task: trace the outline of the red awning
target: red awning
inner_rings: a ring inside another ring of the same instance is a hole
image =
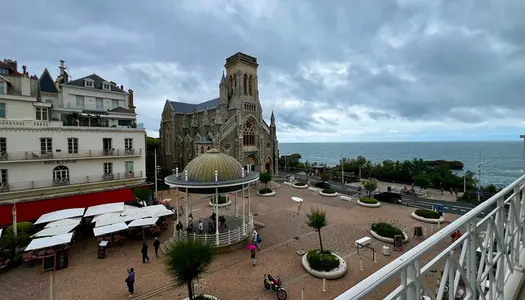
[[[35,221],[42,215],[51,212],[63,209],[74,208],[86,208],[92,206],[103,204],[121,202],[129,202],[135,200],[134,194],[131,188],[126,188],[124,189],[113,190],[69,196],[54,198],[53,199],[37,200],[17,203],[16,206],[17,222],[30,221]],[[4,205],[0,205],[0,225],[8,225],[12,224],[12,212],[13,204],[6,204]]]

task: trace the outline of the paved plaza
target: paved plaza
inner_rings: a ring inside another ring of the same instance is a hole
[[[391,250],[391,256],[384,256],[380,253],[384,243],[374,240],[372,245],[377,251],[377,263],[372,262],[372,254],[368,251],[362,251],[364,270],[359,269],[359,260],[354,243],[357,239],[368,236],[371,222],[397,220],[411,236],[414,226],[424,226],[427,235],[431,234],[431,226],[414,220],[409,216],[413,209],[398,205],[385,204],[380,208],[375,209],[358,206],[355,202],[343,201],[338,198],[324,198],[313,192],[283,186],[276,189],[277,195],[273,197],[259,197],[252,191],[251,210],[255,215],[255,220],[267,226],[258,230],[263,240],[262,250],[258,252],[256,266],[252,267],[249,251],[242,249],[232,253],[219,254],[199,284],[198,290],[215,295],[224,300],[276,299],[275,293],[264,289],[262,278],[265,273],[281,276],[290,299],[300,299],[301,290],[304,289],[304,299],[332,299],[403,253]],[[162,253],[160,259],[155,258],[151,239],[148,240],[151,263],[141,264],[141,241],[127,240],[124,245],[111,248],[106,259],[97,259],[97,247],[95,239],[91,238],[71,245],[68,269],[43,274],[38,266],[29,268],[25,265],[0,274],[0,292],[3,300],[50,299],[51,286],[54,281],[54,300],[110,299],[127,299],[127,289],[124,281],[127,268],[134,267],[136,272],[136,299],[182,299],[187,296],[186,287],[174,287],[173,280],[165,270]],[[306,214],[314,205],[327,210],[328,226],[322,230],[323,246],[337,253],[347,261],[349,270],[342,279],[326,282],[326,292],[322,292],[322,280],[313,277],[303,270],[300,257],[294,252],[299,249],[306,250],[319,247],[318,234],[306,225]],[[194,196],[193,213],[195,221],[208,218],[212,211],[207,199]],[[289,198],[293,196],[303,197],[304,202],[300,218],[300,240],[295,240],[297,204]],[[398,279],[378,288],[370,299],[381,299],[399,283]],[[173,231],[172,226],[160,236],[162,242],[169,238]],[[234,205],[228,209],[218,214],[235,215]],[[242,204],[240,196],[237,202],[237,213],[242,214]],[[404,249],[413,247],[417,242],[411,239]],[[439,247],[424,259],[429,259],[443,248]]]

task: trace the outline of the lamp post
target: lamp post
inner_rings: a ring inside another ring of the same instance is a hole
[[[154,156],[155,172],[154,176],[155,184],[155,199],[158,199],[158,182],[157,175],[158,177],[158,172],[161,168],[161,167],[157,165],[157,151],[155,148],[154,152]]]
[[[477,195],[478,203],[480,202],[481,194],[481,167],[483,163],[481,157],[481,152],[479,155],[478,172],[478,184]]]
[[[341,156],[341,171],[342,177],[341,175],[342,184],[345,184],[344,177],[344,158],[345,157]]]
[[[298,197],[291,197],[291,198],[294,202],[298,203],[298,208],[296,216],[297,218],[296,231],[296,235],[294,238],[294,239],[299,240],[300,238],[299,230],[300,226],[300,212],[302,204],[304,200],[302,198]],[[300,249],[295,252],[299,255],[303,255],[305,252]]]

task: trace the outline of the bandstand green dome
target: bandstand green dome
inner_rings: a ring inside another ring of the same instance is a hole
[[[181,179],[185,179],[186,170],[187,172],[187,181],[192,182],[211,182],[215,181],[215,171],[218,171],[218,182],[224,181],[237,180],[242,178],[242,172],[243,166],[233,157],[226,154],[222,153],[216,149],[209,149],[207,152],[196,157],[187,164],[182,174]]]

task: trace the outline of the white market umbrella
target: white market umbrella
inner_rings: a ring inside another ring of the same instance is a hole
[[[135,220],[128,224],[128,227],[142,227],[151,226],[155,225],[158,220],[158,218],[143,218],[145,219],[141,219]]]
[[[41,249],[59,245],[66,244],[70,243],[72,238],[73,233],[67,233],[65,234],[42,238],[33,239],[30,243],[26,248],[25,251],[28,251]]]
[[[118,232],[122,230],[128,229],[128,226],[126,225],[127,224],[123,222],[121,223],[113,224],[105,226],[99,227],[94,228],[94,236],[99,236],[111,233]]]
[[[33,235],[32,238],[41,237],[52,236],[56,236],[66,234],[73,230],[78,224],[68,224],[70,225],[58,226],[57,226],[45,228]]]
[[[84,213],[85,208],[73,208],[71,209],[65,209],[47,213],[41,216],[34,224],[39,224],[48,223],[54,221],[71,218],[77,217],[81,217]]]
[[[99,215],[107,213],[120,212],[124,211],[124,202],[120,202],[118,203],[113,203],[105,204],[89,207],[87,209],[84,215],[84,217],[96,216]]]
[[[61,226],[71,225],[75,224],[76,225],[80,224],[81,220],[81,218],[69,218],[71,219],[66,219],[54,221],[49,223],[45,226],[45,228]]]

